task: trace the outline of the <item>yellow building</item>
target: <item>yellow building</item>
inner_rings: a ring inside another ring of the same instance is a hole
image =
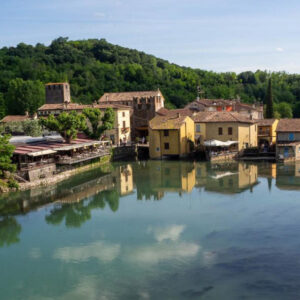
[[[181,116],[179,113],[175,115],[158,116],[158,115],[151,120],[149,126],[149,134],[150,158],[157,159],[162,158],[166,156],[174,156],[185,157],[191,152],[194,141],[194,121],[190,117],[186,116]]]
[[[257,126],[254,121],[238,113],[234,112],[199,112],[192,116],[195,124],[195,137],[196,143],[203,145],[205,141],[213,140],[217,140],[222,142],[233,141],[237,141],[237,150],[240,151],[246,148],[251,147],[257,147]]]
[[[269,145],[277,143],[276,142],[276,131],[279,119],[262,119],[257,122],[258,130],[257,139],[258,137],[258,144],[259,146],[263,144]]]

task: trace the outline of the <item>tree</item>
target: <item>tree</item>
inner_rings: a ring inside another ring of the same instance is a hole
[[[0,93],[0,119],[1,119],[5,116],[6,112],[6,108],[4,98],[2,93]]]
[[[6,99],[7,107],[8,114],[24,115],[26,111],[32,114],[37,111],[38,108],[44,103],[45,95],[45,91],[43,83],[39,81],[25,80],[21,78],[17,78],[10,81],[8,87]]]
[[[38,120],[26,120],[22,122],[22,124],[23,130],[25,135],[32,136],[32,137],[41,136],[42,134],[42,128]]]
[[[100,110],[96,108],[87,108],[83,110],[83,113],[89,122],[91,126],[91,131],[89,127],[88,129],[87,127],[86,132],[91,138],[95,138],[98,139],[105,130],[109,130],[113,128],[115,118],[115,114],[112,108],[107,108],[105,111],[103,117]]]
[[[49,118],[41,118],[40,120],[40,124],[50,130],[58,132],[64,138],[67,143],[71,142],[71,140],[76,138],[77,136],[78,131],[85,131],[87,126],[85,118],[83,114],[78,114],[77,112],[73,111],[69,113],[64,112],[62,113],[57,117],[56,117],[52,114],[47,117]]]
[[[285,102],[282,102],[276,105],[276,110],[282,119],[283,118],[292,118],[293,116],[293,112],[290,104]]]
[[[5,136],[0,136],[0,188],[14,187],[18,187],[15,181],[14,182],[13,174],[16,170],[16,165],[12,163],[11,159],[15,148],[12,144],[9,143],[10,135],[3,135]]]
[[[266,118],[274,118],[273,98],[272,93],[272,85],[271,78],[270,76],[268,83],[268,85],[266,95]]]

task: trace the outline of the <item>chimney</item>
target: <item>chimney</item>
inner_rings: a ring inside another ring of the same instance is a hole
[[[177,113],[177,118],[180,118],[180,113]]]
[[[27,116],[29,116],[29,112],[27,111],[25,111],[25,116],[29,117]]]
[[[33,115],[32,119],[35,120],[37,119],[37,115],[36,111]]]

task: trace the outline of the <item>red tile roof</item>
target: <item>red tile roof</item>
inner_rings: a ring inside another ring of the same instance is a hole
[[[192,120],[193,118],[194,122],[203,123],[226,122],[230,122],[249,123],[254,123],[256,122],[247,117],[243,115],[236,112],[221,112],[215,111],[217,112],[199,112],[192,116]]]
[[[116,104],[107,104],[105,103],[101,104],[97,104],[87,105],[75,103],[66,103],[68,104],[62,103],[58,103],[60,104],[45,104],[38,109],[38,111],[43,111],[60,110],[67,111],[78,110],[82,110],[86,108],[95,108],[104,109],[108,108],[119,109],[124,109],[128,110],[131,108],[129,107],[124,105]]]
[[[25,115],[8,115],[6,116],[0,121],[1,123],[16,122],[24,121],[28,119],[30,119],[30,117]]]
[[[258,126],[272,126],[277,119],[261,119],[263,120],[258,120],[257,122]]]
[[[188,116],[178,116],[170,115],[162,116],[158,115],[152,119],[149,123],[149,127],[154,130],[166,130],[179,129],[185,122],[186,118],[188,118]]]
[[[276,132],[300,132],[300,118],[297,118],[293,119],[280,119],[277,126]]]
[[[117,101],[133,101],[134,98],[148,97],[161,96],[162,96],[161,92],[158,90],[154,90],[156,91],[144,91],[124,92],[120,92],[106,93],[98,100],[99,104],[100,102]]]

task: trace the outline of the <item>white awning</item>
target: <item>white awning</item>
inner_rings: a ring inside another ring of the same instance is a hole
[[[209,140],[204,142],[204,145],[208,147],[228,147],[235,144],[238,144],[238,141],[227,141],[225,142],[217,140]]]
[[[40,151],[32,152],[27,153],[27,155],[32,157],[36,157],[44,155],[52,154],[56,153],[56,151],[48,149]]]

